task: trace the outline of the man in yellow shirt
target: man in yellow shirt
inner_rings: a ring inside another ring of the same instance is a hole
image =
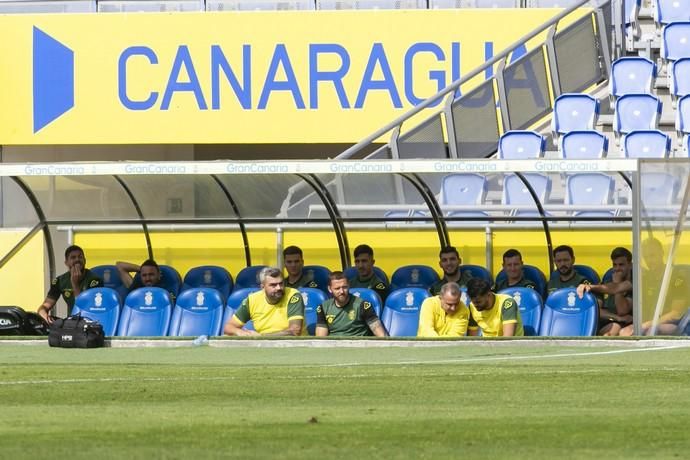
[[[486,337],[507,336],[524,336],[524,331],[517,304],[511,296],[502,294],[495,294],[490,290],[490,286],[484,279],[474,278],[468,282],[467,293],[471,301],[469,309],[471,314],[468,328],[470,335],[477,335],[481,327],[482,335]]]
[[[469,310],[465,304],[461,301],[461,291],[459,285],[454,282],[448,282],[441,287],[439,295],[433,296],[425,299],[421,306],[419,323],[417,337],[460,337],[466,335],[469,317]]]
[[[231,319],[225,324],[224,331],[225,335],[246,336],[266,335],[277,336],[290,336],[305,335],[304,316],[304,305],[301,294],[296,289],[284,287],[284,279],[280,268],[267,267],[261,270],[259,277],[262,289],[249,295],[235,312]],[[249,320],[253,321],[255,331],[241,329]]]

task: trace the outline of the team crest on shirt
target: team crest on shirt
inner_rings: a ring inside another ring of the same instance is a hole
[[[352,321],[355,320],[355,312],[354,310],[350,310],[348,313],[348,319]]]
[[[72,290],[65,290],[63,294],[65,298],[68,298],[72,296]]]
[[[366,310],[370,308],[371,308],[371,303],[370,303],[366,301],[364,301],[363,303],[362,301],[363,309]]]
[[[335,318],[335,316],[333,315],[327,315],[326,318],[326,320],[328,324],[332,324]]]
[[[298,302],[298,301],[300,298],[300,294],[296,294],[291,297],[289,302],[292,303]]]
[[[97,280],[92,280],[90,283],[90,287],[96,287],[99,283],[99,281]]]
[[[504,307],[505,309],[509,309],[515,305],[515,301],[513,299],[509,299],[504,302]]]
[[[318,286],[316,282],[314,281],[310,281],[312,282],[308,283],[308,287],[317,288]]]
[[[384,284],[383,283],[379,283],[375,285],[375,289],[384,290],[386,288]]]

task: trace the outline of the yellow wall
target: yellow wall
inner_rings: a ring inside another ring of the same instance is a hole
[[[45,281],[45,273],[48,267],[44,268],[44,253],[45,247],[42,233],[38,233],[32,237],[28,243],[4,266],[0,270],[0,305],[16,305],[28,310],[35,311],[44,299],[47,288]],[[3,256],[15,246],[30,230],[0,230],[0,255]]]

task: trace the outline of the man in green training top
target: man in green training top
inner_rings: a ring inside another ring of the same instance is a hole
[[[462,261],[456,248],[452,246],[447,246],[442,248],[439,254],[439,265],[443,271],[443,278],[432,285],[429,290],[432,296],[439,295],[442,286],[449,282],[454,282],[461,288],[466,288],[467,282],[472,278],[471,273],[467,271],[463,272],[460,271],[459,267]]]
[[[557,272],[552,273],[548,283],[547,293],[550,294],[559,289],[569,287],[576,287],[581,284],[592,284],[593,280],[588,279],[577,272],[574,268],[575,257],[572,247],[566,245],[562,245],[555,248],[553,251],[554,262],[557,268]]]
[[[71,245],[65,251],[65,265],[69,270],[53,280],[45,299],[38,309],[38,314],[49,323],[53,323],[49,312],[53,309],[61,294],[67,305],[68,309],[67,314],[70,315],[74,305],[75,299],[81,292],[91,288],[103,286],[101,279],[85,267],[86,261],[83,249],[75,245]]]
[[[366,288],[373,289],[379,296],[384,303],[388,293],[388,286],[385,281],[381,280],[374,271],[374,265],[375,261],[373,257],[373,249],[365,243],[356,247],[354,251],[355,263],[358,275],[348,280],[350,288]]]
[[[357,297],[349,294],[349,284],[343,273],[338,270],[330,274],[328,288],[333,297],[327,300],[317,308],[316,336],[369,336],[374,335],[380,337],[388,336],[385,329],[375,312],[372,304]]]
[[[524,277],[523,263],[521,253],[516,249],[510,249],[503,254],[503,268],[506,276],[496,284],[496,292],[509,288],[518,287],[526,287],[536,290],[536,284],[535,282]]]
[[[304,273],[303,268],[304,268],[303,251],[298,246],[288,246],[283,251],[283,261],[288,275],[285,279],[285,286],[292,288],[308,287],[313,288],[318,288],[318,285],[314,279],[313,273]]]

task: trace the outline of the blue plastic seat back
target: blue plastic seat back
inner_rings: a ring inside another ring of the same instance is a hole
[[[588,131],[572,131],[564,134],[559,143],[559,149],[561,157],[569,159],[596,159],[606,157],[608,150],[608,140],[606,136],[597,131],[590,130]]]
[[[493,279],[489,271],[485,267],[477,265],[467,264],[459,265],[459,269],[462,273],[468,270],[473,278],[478,278],[483,279],[491,285],[493,284]]]
[[[690,21],[690,0],[655,0],[654,4],[656,6],[654,15],[657,23],[663,25],[673,22]]]
[[[625,156],[629,158],[668,158],[671,147],[671,140],[669,136],[662,132],[657,130],[636,130],[627,134],[623,140],[623,151]]]
[[[676,112],[676,131],[682,134],[686,134],[690,133],[690,94],[682,97],[678,100],[678,104]]]
[[[224,310],[224,299],[217,289],[201,287],[202,288],[191,288],[182,292],[176,301],[171,320],[168,335],[173,336],[198,336],[202,335],[215,336],[220,334]]]
[[[568,93],[560,95],[555,101],[553,112],[553,131],[558,134],[562,134],[576,130],[594,130],[599,111],[599,101],[591,95],[580,93]]]
[[[573,267],[577,273],[589,280],[591,284],[600,284],[600,277],[596,270],[590,266],[581,264],[575,264]]]
[[[129,293],[125,300],[121,314],[118,329],[118,336],[166,336],[172,312],[172,304],[167,289],[152,287],[142,287]]]
[[[387,274],[380,268],[374,265],[373,270],[377,277],[383,281],[387,284],[389,284],[389,279]],[[358,273],[356,267],[349,267],[343,271],[345,276],[348,280],[358,277]]]
[[[116,265],[101,265],[89,269],[103,281],[103,287],[111,288],[117,292],[122,300],[125,298],[129,291],[129,289],[124,286],[120,277]]]
[[[585,293],[582,299],[579,298],[575,288],[564,288],[554,292],[547,298],[543,311],[539,332],[539,336],[595,336],[598,320],[598,306],[594,296],[589,293]]]
[[[674,61],[686,57],[690,57],[690,21],[686,22],[676,22],[666,25],[663,29],[662,34],[661,57],[668,61]]]
[[[160,286],[170,292],[177,296],[181,290],[182,282],[179,272],[174,268],[168,265],[159,265],[160,275],[161,275],[160,282]],[[133,280],[138,283],[141,283],[140,273],[136,273]]]
[[[505,133],[500,137],[498,144],[498,153],[497,155],[499,159],[528,159],[539,158],[543,155],[545,147],[545,138],[539,133],[532,131],[513,130]]]
[[[524,264],[523,267],[523,275],[525,279],[532,281],[535,285],[537,293],[542,296],[545,294],[546,290],[547,282],[545,276],[541,270],[535,266]],[[495,283],[497,285],[505,279],[507,275],[503,269],[497,274]]]
[[[367,302],[371,303],[378,317],[380,317],[383,306],[380,296],[374,290],[366,288],[350,288],[350,295],[358,297]]]
[[[195,267],[189,270],[186,274],[183,281],[182,292],[192,288],[198,288],[202,287],[215,289],[220,292],[223,299],[227,299],[233,289],[233,282],[232,277],[228,271],[223,267],[206,265]]]
[[[518,215],[524,215],[527,213],[536,213],[537,206],[529,190],[526,185],[517,175],[511,174],[505,176],[503,187],[502,202],[506,205],[515,205],[523,207],[530,207],[531,209],[519,209],[512,213]],[[527,181],[537,196],[541,204],[544,205],[550,196],[551,188],[551,179],[547,176],[536,173],[523,173],[522,175]]]
[[[670,76],[670,90],[671,94],[677,97],[681,97],[690,94],[690,57],[688,57],[679,59],[672,63],[669,70]]]
[[[614,123],[614,132],[625,134],[635,130],[645,130],[656,129],[661,111],[661,101],[655,96],[647,94],[626,94],[617,99],[615,104]]]
[[[520,315],[523,325],[525,336],[534,336],[538,335],[543,305],[542,297],[534,289],[520,287],[504,289],[498,293],[503,294],[507,294],[514,298],[519,307]]]
[[[581,206],[592,205],[603,205],[610,204],[612,198],[614,187],[614,181],[612,177],[601,173],[580,173],[569,175],[566,180],[566,204]],[[584,211],[580,210],[575,213],[577,215],[582,215]],[[612,214],[608,211],[598,211],[603,213]]]
[[[652,94],[653,85],[657,70],[655,62],[643,57],[622,57],[612,63],[610,83],[610,92],[615,97],[619,97],[626,94]]]
[[[252,266],[246,267],[239,272],[235,278],[235,289],[252,288],[256,288],[260,287],[259,273],[262,269],[266,267],[265,265],[256,265]]]
[[[304,273],[311,273],[312,276],[317,285],[318,289],[326,293],[328,293],[329,276],[331,272],[327,267],[318,265],[306,265],[302,268]]]
[[[391,290],[412,287],[418,287],[428,289],[429,287],[440,279],[438,273],[431,267],[423,265],[408,265],[406,266],[400,267],[393,272],[391,279]]]
[[[458,174],[451,174],[444,177],[442,181],[441,192],[441,204],[456,205],[476,205],[482,203],[487,192],[487,181],[486,176],[472,173],[460,173]]]
[[[604,274],[602,277],[602,283],[606,284],[612,281],[614,270],[613,268],[609,268]]]
[[[242,288],[236,289],[231,293],[226,302],[221,328],[221,333],[222,333],[224,326],[232,317],[234,313],[239,307],[244,299],[246,299],[250,294],[259,290],[259,287],[252,287],[250,288]],[[248,329],[248,323],[247,322],[243,328]]]
[[[315,330],[317,319],[316,308],[328,299],[327,295],[321,289],[304,287],[299,289],[300,293],[301,293],[305,308],[305,325],[310,336],[311,335],[315,335]]]
[[[76,298],[72,314],[81,314],[82,316],[101,323],[105,336],[114,336],[116,332],[121,308],[121,299],[118,293],[113,289],[106,287],[99,287],[86,290],[80,293]]]
[[[390,293],[386,300],[381,317],[381,321],[388,332],[390,336],[396,336],[401,337],[406,336],[411,337],[416,336],[419,323],[419,316],[422,302],[429,296],[428,291],[422,288],[406,288],[396,290]]]

